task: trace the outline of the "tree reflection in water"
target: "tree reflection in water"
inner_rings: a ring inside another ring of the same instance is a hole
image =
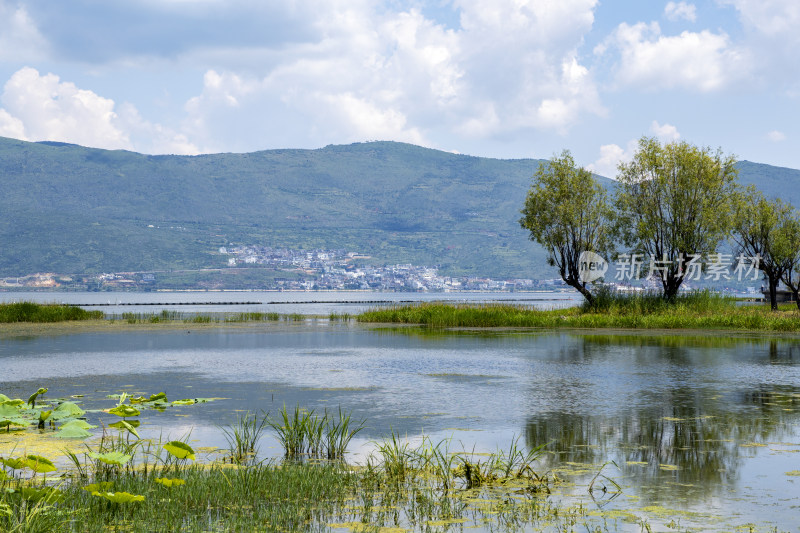
[[[712,368],[721,365],[735,365],[743,359],[765,365],[796,364],[800,353],[800,343],[775,340],[716,337],[581,336],[583,342],[562,346],[559,358],[577,364],[595,363],[608,358],[610,353],[631,358],[634,367],[646,359],[652,363],[655,357],[666,373],[662,379],[654,379],[653,387],[640,389],[632,405],[620,405],[611,413],[603,413],[580,403],[581,383],[554,383],[553,395],[565,409],[530,415],[524,430],[530,448],[545,442],[553,453],[547,460],[546,468],[558,468],[568,463],[600,465],[613,460],[620,468],[613,477],[624,486],[634,487],[643,504],[659,504],[710,497],[732,489],[744,461],[769,443],[783,442],[795,436],[800,415],[800,386],[766,382],[742,388],[740,380],[729,388],[719,380],[695,377],[693,373],[700,361],[731,352],[717,348],[734,348],[737,355],[725,361],[714,361]]]

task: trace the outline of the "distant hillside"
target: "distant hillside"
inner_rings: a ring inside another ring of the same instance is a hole
[[[35,272],[88,273],[111,271],[192,269],[224,266],[227,259],[216,251],[229,244],[261,244],[274,247],[346,249],[371,255],[376,262],[436,265],[446,274],[533,278],[554,277],[556,273],[544,264],[545,256],[518,225],[519,211],[539,160],[499,160],[452,154],[396,142],[375,142],[308,150],[272,150],[246,154],[220,154],[196,156],[150,156],[124,151],[108,151],[58,143],[30,143],[0,137],[0,276],[12,276]],[[800,171],[741,162],[741,180],[800,205]]]
[[[528,240],[516,221],[537,160],[502,161],[452,154],[399,143],[383,142],[328,147],[317,150],[275,150],[246,154],[223,154],[196,156],[149,156],[123,151],[107,151],[57,143],[30,143],[0,138],[0,209],[3,215],[0,225],[0,275],[9,276],[44,270],[66,273],[211,267],[225,265],[225,258],[216,254],[219,246],[238,243],[298,248],[341,248],[368,254],[380,262],[439,265],[444,272],[505,277],[540,277],[544,257]]]

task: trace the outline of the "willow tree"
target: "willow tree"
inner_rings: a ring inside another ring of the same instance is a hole
[[[582,294],[591,305],[594,301],[590,283],[581,272],[580,258],[584,252],[607,253],[611,248],[610,229],[611,212],[605,190],[595,180],[589,170],[577,167],[570,152],[566,150],[544,163],[540,164],[534,176],[534,182],[528,192],[519,224],[530,232],[530,239],[540,244],[548,253],[548,264],[557,267],[562,280]]]
[[[725,156],[721,151],[698,147],[685,142],[660,143],[657,139],[643,137],[631,162],[620,164],[615,204],[617,208],[617,231],[620,239],[636,253],[644,254],[659,270],[650,272],[660,279],[665,299],[674,299],[687,273],[687,263],[714,253],[731,228],[732,218],[731,214],[737,175],[734,156]]]
[[[791,288],[796,286],[794,278],[794,269],[799,260],[800,235],[798,235],[798,222],[793,208],[779,199],[767,200],[761,192],[750,186],[737,197],[732,237],[737,246],[737,253],[757,259],[757,268],[761,270],[768,285],[771,309],[777,310],[777,287],[783,277]]]

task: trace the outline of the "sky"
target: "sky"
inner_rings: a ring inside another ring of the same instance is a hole
[[[800,53],[800,3],[795,0],[711,0],[707,1],[613,0],[74,0],[69,2],[0,0],[0,136],[33,141],[49,140],[153,154],[191,154],[303,148],[377,140],[401,141],[451,152],[498,158],[548,158],[568,148],[579,164],[612,178],[619,162],[630,160],[642,135],[712,147],[751,161],[800,169]]]

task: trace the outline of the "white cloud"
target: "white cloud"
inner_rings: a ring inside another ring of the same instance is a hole
[[[696,22],[696,6],[682,1],[677,3],[673,1],[671,1],[666,4],[664,11],[664,15],[668,20],[675,21],[683,19],[692,22]]]
[[[681,136],[676,127],[670,124],[666,124],[662,125],[654,120],[651,125],[650,131],[663,143],[673,142],[679,140]]]
[[[785,140],[786,139],[786,135],[782,132],[777,130],[773,130],[768,133],[767,136],[768,139],[773,142],[780,142]]]
[[[608,40],[596,49],[596,54],[603,54],[612,49],[619,51],[619,59],[616,76],[619,82],[626,85],[635,85],[655,90],[678,88],[708,92],[725,88],[733,81],[744,77],[748,74],[750,63],[747,51],[733,45],[726,33],[715,34],[707,30],[699,32],[683,32],[676,36],[664,36],[658,23],[639,23],[631,25],[622,22]]]
[[[39,59],[47,49],[47,43],[33,21],[24,5],[17,4],[8,1],[0,0],[0,61],[26,61]]]
[[[616,179],[619,164],[631,162],[639,147],[638,139],[633,139],[628,141],[624,149],[616,144],[601,145],[600,150],[600,157],[594,162],[586,166],[588,170],[599,175],[613,179]]]
[[[638,139],[633,139],[628,141],[625,148],[615,144],[602,145],[600,148],[600,157],[585,168],[595,173],[612,179],[616,177],[619,164],[631,162],[639,147]],[[661,124],[655,120],[651,123],[650,132],[658,138],[660,142],[665,143],[673,142],[679,140],[681,136],[676,127],[670,124]]]
[[[42,75],[34,68],[24,67],[13,74],[6,83],[0,101],[4,107],[0,109],[0,135],[31,141],[51,140],[109,149],[130,149],[153,153],[197,153],[197,149],[185,137],[157,124],[152,124],[142,119],[134,106],[130,104],[123,104],[118,115],[114,100],[102,97],[89,90],[81,89],[69,82],[62,82],[58,76],[53,74]]]
[[[787,38],[795,42],[800,41],[800,35],[797,30],[800,23],[800,4],[794,0],[721,0],[722,3],[733,5],[740,12],[743,22],[749,27],[767,36],[780,39]]]
[[[27,140],[27,138],[22,121],[17,118],[12,116],[4,109],[0,108],[0,136],[23,140]]]
[[[131,144],[127,135],[115,125],[114,101],[101,97],[91,91],[78,89],[74,84],[60,81],[59,77],[53,74],[40,75],[38,71],[28,66],[14,73],[5,85],[1,100],[5,111],[23,124],[26,137],[32,140],[49,140],[70,142],[84,145],[108,148],[130,148]]]
[[[427,18],[417,8],[399,12],[377,9],[369,2],[346,2],[320,3],[315,26],[323,37],[317,43],[288,46],[260,76],[234,69],[208,71],[201,94],[187,101],[187,129],[203,137],[203,149],[213,149],[213,130],[225,122],[232,135],[239,135],[228,122],[233,115],[246,122],[259,115],[264,121],[290,121],[284,135],[300,135],[326,143],[380,138],[404,140],[430,145],[433,137],[487,138],[532,129],[565,133],[586,114],[604,115],[605,111],[589,68],[579,63],[577,48],[592,27],[597,0],[570,0],[559,2],[504,0],[489,3],[476,0],[459,0],[453,3],[461,12],[460,27],[451,30]]]

